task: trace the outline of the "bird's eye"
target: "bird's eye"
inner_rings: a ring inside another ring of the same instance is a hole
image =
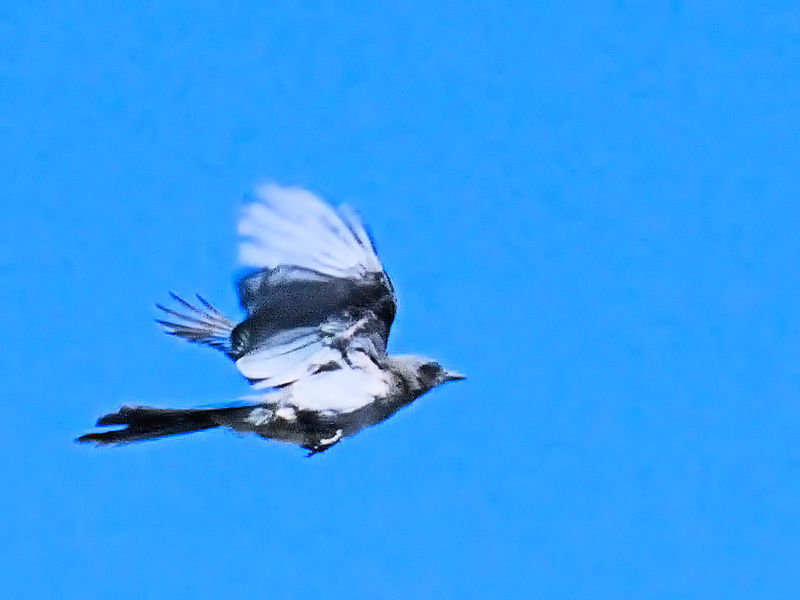
[[[441,369],[438,363],[433,362],[429,363],[425,363],[419,368],[423,375],[429,378],[433,378],[437,376]]]

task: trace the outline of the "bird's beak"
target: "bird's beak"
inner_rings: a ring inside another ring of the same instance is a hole
[[[446,371],[444,375],[444,381],[455,381],[462,380],[466,379],[466,375],[463,374],[456,371]]]

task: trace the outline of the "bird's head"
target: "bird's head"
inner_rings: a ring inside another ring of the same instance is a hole
[[[410,386],[417,391],[423,393],[437,386],[449,381],[464,380],[466,376],[455,371],[445,369],[441,364],[430,358],[412,355],[398,356],[392,358],[392,368],[407,381]]]

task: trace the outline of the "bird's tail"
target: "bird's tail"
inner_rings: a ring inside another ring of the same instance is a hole
[[[87,434],[77,438],[77,442],[95,442],[101,445],[134,442],[193,432],[217,427],[233,421],[240,412],[252,410],[252,407],[237,406],[233,407],[201,409],[164,409],[136,406],[138,407],[124,406],[117,412],[105,415],[98,420],[97,426],[124,425],[125,429],[119,429],[98,433]]]

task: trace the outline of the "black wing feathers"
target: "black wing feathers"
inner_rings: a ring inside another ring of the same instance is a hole
[[[197,299],[202,304],[203,309],[196,307],[174,293],[170,292],[172,298],[192,314],[181,313],[160,304],[155,304],[170,320],[157,319],[156,322],[163,326],[168,334],[183,338],[191,342],[204,344],[222,351],[230,355],[230,337],[235,325],[205,299],[197,294]]]
[[[264,269],[242,278],[239,283],[240,298],[243,306],[248,311],[248,317],[234,328],[231,337],[231,354],[235,359],[268,344],[271,337],[281,332],[301,327],[318,326],[329,321],[333,317],[339,317],[343,322],[356,321],[370,312],[379,319],[384,350],[395,312],[395,300],[391,284],[385,273],[370,274],[358,280],[334,277],[311,271],[308,278],[301,278],[297,271],[292,272],[290,277],[286,277],[286,272]]]

